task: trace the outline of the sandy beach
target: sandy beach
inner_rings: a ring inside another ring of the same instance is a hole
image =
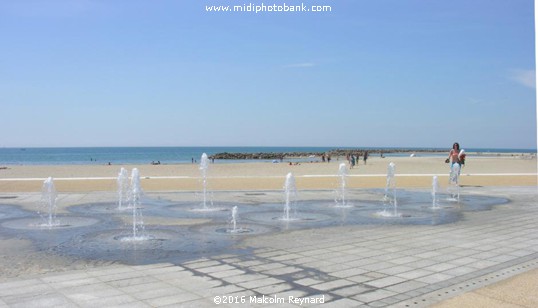
[[[154,165],[82,165],[8,166],[4,169],[0,169],[0,192],[39,192],[44,179],[51,176],[55,179],[56,189],[61,192],[116,191],[116,179],[121,166],[127,169],[138,168],[142,179],[142,186],[145,191],[188,191],[199,190],[201,186],[201,173],[198,164]],[[290,172],[295,176],[298,189],[334,189],[338,184],[338,166],[345,161],[340,160],[329,163],[307,162],[292,166],[287,163],[248,162],[242,163],[215,163],[210,165],[207,173],[209,190],[278,190],[282,188],[286,174]],[[387,167],[392,160],[396,165],[397,186],[402,187],[426,188],[431,186],[433,176],[438,175],[441,187],[448,185],[448,164],[444,164],[444,157],[395,157],[389,158],[371,157],[365,166],[363,161],[352,169],[348,169],[348,188],[372,188],[385,186]],[[537,186],[537,158],[502,156],[500,157],[468,157],[466,164],[462,170],[460,182],[462,186]]]

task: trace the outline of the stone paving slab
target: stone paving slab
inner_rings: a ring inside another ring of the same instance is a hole
[[[141,265],[103,265],[86,269],[6,279],[0,282],[0,307],[239,307],[274,306],[286,307],[337,307],[426,307],[519,274],[538,268],[538,201],[536,190],[519,188],[514,191],[507,187],[501,192],[513,201],[488,211],[465,213],[465,219],[452,224],[440,225],[405,225],[349,226],[291,231],[249,238],[239,244],[249,248],[250,254],[225,252],[206,256],[185,262],[176,262]],[[496,194],[493,189],[477,189],[480,194]],[[76,195],[87,202],[91,199],[89,195]],[[69,202],[76,202],[74,195]]]

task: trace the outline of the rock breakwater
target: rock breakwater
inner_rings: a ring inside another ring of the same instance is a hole
[[[446,152],[446,150],[434,149],[361,149],[357,149],[335,149],[325,152],[268,152],[246,153],[235,153],[225,152],[213,154],[208,158],[213,159],[238,160],[254,160],[258,159],[263,160],[281,160],[287,158],[300,158],[317,157],[321,158],[323,155],[333,157],[344,157],[350,154],[358,156],[363,156],[368,151],[368,155],[377,154],[377,155],[393,153],[403,153],[401,154],[410,153],[408,154],[417,153],[433,153]]]

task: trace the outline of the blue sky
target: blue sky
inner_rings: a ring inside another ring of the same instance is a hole
[[[262,12],[206,12],[206,5],[260,5],[263,1],[217,0],[148,1],[132,0],[101,1],[81,0],[14,0],[0,2],[0,102],[2,113],[0,147],[60,146],[324,146],[449,147],[456,140],[465,148],[495,147],[510,148],[536,148],[536,112],[534,20],[533,0],[459,0],[455,1],[405,0],[302,0],[307,5],[331,5],[331,12]],[[293,0],[267,2],[263,4],[301,4]]]

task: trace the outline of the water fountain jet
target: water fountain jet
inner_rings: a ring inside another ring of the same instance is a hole
[[[450,173],[449,178],[449,192],[450,196],[449,201],[452,201],[459,202],[460,198],[460,188],[459,184],[460,166],[458,163],[453,163],[455,164],[452,164]]]
[[[57,205],[56,203],[57,199],[57,192],[55,188],[54,182],[52,177],[48,177],[44,182],[42,188],[42,195],[41,200],[43,206],[46,210],[47,215],[46,220],[41,226],[51,228],[59,226],[60,224],[56,217]]]
[[[121,168],[117,178],[118,192],[118,210],[123,210],[125,207],[126,202],[128,205],[129,192],[129,188],[130,186],[128,173],[126,169],[125,168]]]
[[[383,203],[385,207],[383,211],[376,213],[380,216],[385,217],[401,217],[402,215],[398,213],[398,204],[396,194],[395,170],[395,164],[392,162],[390,162],[387,168],[387,177],[386,182],[385,193],[383,199]],[[386,206],[392,206],[393,212],[391,213],[387,210]]]
[[[121,238],[121,241],[138,241],[147,240],[149,237],[145,235],[145,230],[142,213],[142,209],[141,198],[143,193],[141,188],[139,172],[137,168],[133,168],[131,173],[131,177],[129,203],[129,207],[132,208],[132,237],[125,237]]]
[[[201,170],[202,182],[202,187],[203,203],[203,207],[206,211],[208,209],[207,202],[207,172],[209,165],[209,161],[208,157],[206,153],[203,153],[201,157],[200,165],[199,169]]]
[[[348,173],[346,164],[342,162],[339,166],[338,176],[340,181],[339,185],[339,189],[336,191],[336,195],[335,202],[337,207],[351,207],[351,203],[350,205],[346,200],[346,195],[347,175]]]
[[[285,198],[284,211],[284,215],[281,220],[289,221],[295,219],[291,217],[290,216],[291,204],[296,202],[296,193],[297,195],[296,188],[295,179],[292,173],[288,173],[286,177],[284,188]]]
[[[433,176],[432,183],[432,193],[431,191],[432,197],[432,209],[439,209],[438,199],[437,194],[439,189],[438,178],[437,176]]]

